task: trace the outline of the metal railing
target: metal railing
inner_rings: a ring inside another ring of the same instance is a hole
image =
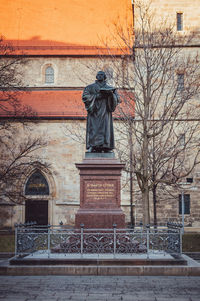
[[[15,226],[15,255],[20,256],[24,256],[32,254],[46,254],[48,258],[56,254],[64,254],[64,256],[71,254],[78,254],[82,256],[86,254],[111,254],[115,257],[117,255],[127,254],[131,255],[136,254],[144,254],[148,259],[150,254],[154,253],[171,254],[182,254],[182,240],[181,225],[169,224],[165,227],[160,229],[154,229],[148,225],[144,228],[126,229],[118,229],[114,224],[112,229],[85,229],[83,224],[79,229],[69,229],[64,226],[41,226],[20,224]]]

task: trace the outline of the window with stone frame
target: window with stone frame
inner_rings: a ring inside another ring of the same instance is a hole
[[[177,73],[177,91],[183,91],[184,89],[184,73]]]
[[[178,138],[178,143],[180,147],[184,147],[185,145],[185,133],[183,133],[179,135]]]
[[[177,27],[177,31],[183,31],[183,13],[177,13],[176,17]]]
[[[184,194],[184,214],[190,214],[190,194]],[[183,195],[179,194],[179,214],[182,214],[182,196]]]
[[[188,177],[187,179],[186,177],[186,182],[191,184],[192,182],[193,184],[193,177]]]
[[[47,68],[46,66],[45,73],[45,83],[48,84],[53,84],[54,82],[54,70],[52,66],[48,66]]]
[[[103,68],[104,73],[105,72],[108,84],[111,84],[112,86],[113,82],[113,77],[114,79],[113,73],[113,69],[107,65],[106,64]]]

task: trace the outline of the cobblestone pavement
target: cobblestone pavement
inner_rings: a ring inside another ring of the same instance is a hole
[[[66,300],[83,301],[87,300],[96,301],[149,301],[200,301],[200,277],[171,277],[173,276],[164,277],[130,276],[0,276],[0,300],[7,301],[62,301]]]

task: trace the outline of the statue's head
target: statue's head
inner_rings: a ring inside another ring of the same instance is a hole
[[[99,71],[96,76],[96,78],[98,81],[102,81],[106,80],[106,76],[105,72],[101,71]]]

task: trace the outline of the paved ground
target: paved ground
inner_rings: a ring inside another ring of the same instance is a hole
[[[144,301],[200,301],[200,277],[166,277],[110,276],[38,276],[0,276],[0,300],[7,301],[62,301],[67,300],[78,301],[82,301],[86,300],[91,301]]]

